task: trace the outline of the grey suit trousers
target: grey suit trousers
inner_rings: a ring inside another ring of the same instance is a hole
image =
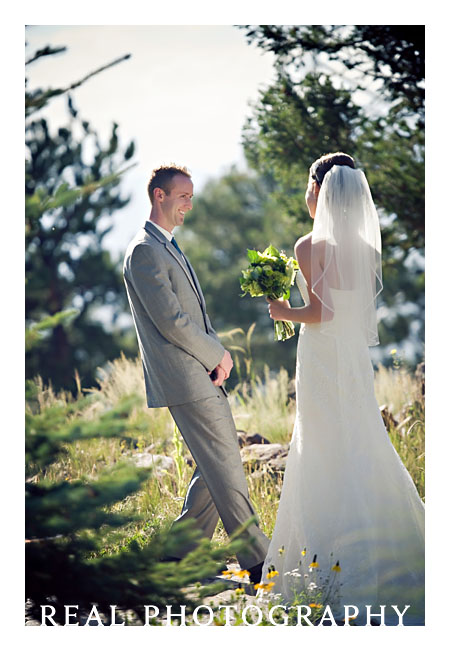
[[[221,389],[217,389],[217,395],[180,405],[168,407],[197,465],[188,489],[181,514],[176,521],[194,518],[198,527],[202,529],[206,537],[211,538],[220,516],[226,531],[229,535],[251,517],[255,515],[248,493],[248,488],[241,460],[235,425],[227,399]],[[256,524],[251,524],[246,535],[253,539],[248,549],[237,554],[241,568],[250,568],[264,561],[269,543],[267,538]],[[183,555],[190,550],[185,549]]]

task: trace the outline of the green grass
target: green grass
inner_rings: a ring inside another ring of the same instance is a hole
[[[425,500],[425,402],[420,383],[415,376],[402,367],[386,368],[380,365],[375,377],[375,393],[380,406],[386,405],[397,424],[388,426],[388,430],[391,440],[399,455],[411,476],[422,499]]]
[[[85,477],[94,479],[100,470],[150,446],[152,454],[161,454],[172,457],[176,463],[173,472],[154,474],[138,492],[112,508],[136,514],[138,520],[112,535],[105,534],[103,553],[108,553],[137,539],[146,540],[163,528],[167,527],[180,512],[183,496],[193,470],[188,462],[190,455],[184,442],[174,435],[174,425],[168,409],[148,409],[145,400],[143,375],[140,360],[128,360],[123,356],[109,364],[102,374],[98,388],[88,390],[90,401],[80,409],[85,418],[90,419],[99,411],[115,405],[121,398],[134,392],[140,399],[127,418],[132,443],[117,439],[100,439],[76,442],[67,446],[67,455],[47,469],[45,475],[47,479],[71,481]],[[380,367],[375,376],[375,390],[379,404],[387,404],[398,423],[398,427],[391,427],[389,433],[392,441],[415,483],[420,495],[424,499],[424,401],[415,377],[402,368],[390,369]],[[230,401],[237,428],[253,433],[257,432],[273,442],[288,443],[291,438],[295,414],[295,402],[289,395],[289,377],[284,369],[275,374],[266,369],[263,378],[256,377],[247,383],[242,382],[231,392]],[[263,529],[270,537],[274,526],[282,482],[282,474],[265,471],[256,476],[248,474],[249,493]],[[38,407],[43,410],[60,401],[68,402],[73,399],[67,393],[56,393],[38,381]],[[227,538],[220,522],[213,539],[220,544]],[[42,478],[42,472],[35,480]]]

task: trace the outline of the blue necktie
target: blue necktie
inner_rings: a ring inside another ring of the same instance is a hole
[[[179,246],[174,237],[172,237],[171,243],[172,243],[174,247],[178,250],[178,251],[183,257],[183,254]]]

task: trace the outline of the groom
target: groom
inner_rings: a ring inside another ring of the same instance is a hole
[[[206,537],[212,538],[219,516],[229,535],[254,514],[241,461],[236,431],[223,383],[229,377],[233,364],[230,353],[224,349],[208,317],[204,298],[196,274],[172,235],[173,228],[183,225],[186,213],[192,209],[193,184],[189,173],[185,167],[169,166],[154,170],[148,186],[151,208],[149,219],[128,246],[124,262],[124,278],[143,364],[148,407],[168,407],[196,463],[196,468],[187,491],[182,511],[177,521],[193,518]],[[249,570],[251,582],[260,582],[262,567],[269,541],[256,524],[251,524],[247,531],[252,538],[252,547],[238,554],[241,567]],[[184,549],[183,556],[190,550]]]

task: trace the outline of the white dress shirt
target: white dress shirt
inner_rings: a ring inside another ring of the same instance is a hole
[[[172,240],[173,236],[173,234],[158,224],[151,220],[147,220],[149,221],[163,234],[164,234],[166,238],[170,241]]]

